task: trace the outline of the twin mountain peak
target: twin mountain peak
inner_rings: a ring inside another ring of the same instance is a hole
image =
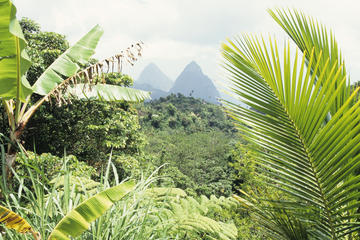
[[[196,98],[200,98],[208,102],[213,103],[217,103],[217,98],[219,98],[220,94],[214,85],[211,79],[204,75],[200,67],[196,62],[192,61],[192,62],[188,64],[174,82],[168,77],[153,63],[151,63],[144,68],[137,81],[135,81],[134,86],[136,88],[152,92],[151,97],[155,99],[166,96],[172,93],[180,93],[186,96],[192,96]]]

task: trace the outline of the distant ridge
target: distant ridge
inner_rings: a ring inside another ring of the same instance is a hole
[[[204,100],[208,102],[218,104],[217,99],[221,96],[210,78],[205,75],[202,71],[200,66],[194,61],[193,61],[188,64],[177,78],[174,84],[154,63],[147,65],[141,73],[137,81],[134,82],[134,87],[143,90],[152,92],[151,97],[153,99],[157,99],[161,97],[165,97],[172,93],[176,94],[180,93],[185,96],[191,96],[195,98],[199,98]]]
[[[160,70],[158,66],[153,63],[150,63],[150,64],[146,66],[135,83],[134,85],[148,85],[152,87],[152,89],[156,89],[160,90],[164,92],[168,92],[172,86],[173,85],[173,81],[169,78]]]
[[[219,98],[220,94],[213,83],[212,80],[205,75],[203,73],[200,66],[194,61],[193,61],[187,65],[182,72],[178,77],[175,82],[173,86],[170,90],[170,93],[180,93],[186,96],[192,96],[196,98],[200,98],[208,102],[213,103],[218,103],[217,98]]]
[[[151,99],[157,99],[161,97],[165,97],[169,95],[169,92],[163,91],[159,89],[157,89],[153,87],[149,84],[145,83],[139,83],[135,82],[133,86],[134,88],[142,90],[149,91],[151,92]]]

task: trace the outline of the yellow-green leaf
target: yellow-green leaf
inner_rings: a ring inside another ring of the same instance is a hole
[[[133,181],[128,181],[103,191],[88,199],[83,202],[77,207],[68,213],[57,225],[52,232],[48,239],[51,240],[70,240],[69,236],[76,237],[80,235],[90,227],[91,222],[95,220],[108,210],[115,202],[119,200],[136,187]]]
[[[2,206],[0,206],[0,223],[6,224],[5,225],[6,227],[10,229],[14,229],[16,231],[20,233],[26,233],[33,232],[33,230],[29,223],[24,219],[20,216],[8,209]]]

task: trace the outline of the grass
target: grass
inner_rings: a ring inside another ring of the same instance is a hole
[[[17,213],[28,221],[41,235],[43,239],[47,239],[55,225],[72,209],[85,199],[96,193],[105,189],[111,186],[119,184],[119,178],[115,167],[109,158],[107,167],[101,177],[101,182],[97,183],[88,179],[74,177],[68,169],[65,159],[63,167],[56,178],[52,182],[58,184],[46,184],[44,180],[46,177],[45,173],[41,170],[41,166],[33,166],[27,165],[27,172],[26,176],[20,176],[13,170],[13,184],[19,187],[12,190],[7,188],[5,179],[2,177],[1,186],[3,197],[0,204]],[[157,214],[157,209],[153,200],[145,197],[146,191],[152,183],[159,179],[155,176],[156,172],[147,177],[141,177],[134,192],[115,205],[105,214],[94,222],[91,227],[87,232],[77,239],[130,239],[168,239],[167,229],[170,229],[165,222],[161,225],[161,220]],[[18,234],[12,230],[4,229],[0,235],[0,239],[9,239],[13,240],[24,239],[33,239],[30,235]],[[0,148],[2,155],[2,161],[4,161],[4,147],[0,144]]]

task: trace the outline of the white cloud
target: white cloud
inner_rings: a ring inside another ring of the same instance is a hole
[[[93,26],[98,23],[104,28],[105,33],[98,47],[96,57],[102,58],[112,54],[139,40],[145,41],[146,47],[143,58],[131,72],[137,76],[142,67],[149,62],[156,62],[172,79],[179,73],[186,64],[192,60],[198,61],[204,72],[217,81],[221,78],[218,74],[219,70],[219,54],[220,42],[227,38],[244,32],[259,33],[273,33],[281,37],[285,35],[267,13],[266,9],[270,7],[293,7],[301,10],[315,17],[334,30],[353,80],[360,80],[360,21],[358,21],[358,12],[360,5],[357,0],[301,0],[189,0],[78,0],[74,1],[70,0],[55,1],[51,0],[14,0],[21,16],[27,16],[39,22],[45,29],[66,34],[71,43],[76,41]]]

